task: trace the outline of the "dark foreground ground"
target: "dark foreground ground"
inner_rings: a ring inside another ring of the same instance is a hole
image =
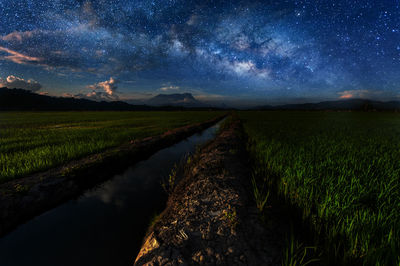
[[[158,221],[150,228],[141,250],[136,259],[135,265],[173,265],[184,264],[195,265],[199,264],[204,265],[214,264],[223,265],[281,265],[282,246],[284,242],[279,222],[272,219],[267,226],[261,222],[259,212],[250,196],[250,171],[246,157],[244,134],[240,124],[235,123],[222,131],[217,138],[198,153],[193,162],[186,170],[183,178],[169,198],[166,209],[161,215]]]

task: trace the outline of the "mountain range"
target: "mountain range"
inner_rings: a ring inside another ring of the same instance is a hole
[[[5,87],[0,88],[0,111],[18,111],[31,110],[38,111],[57,110],[61,111],[72,110],[81,110],[106,111],[110,110],[123,111],[135,111],[158,110],[175,110],[198,109],[211,109],[195,99],[190,93],[166,95],[160,94],[146,101],[142,101],[137,104],[132,104],[121,101],[102,101],[100,102],[87,99],[68,97],[57,97],[37,94],[27,90],[19,89],[9,89]]]
[[[122,110],[151,110],[152,108],[148,106],[142,105],[135,106],[121,101],[107,102],[104,101],[100,102],[84,99],[80,99],[67,97],[54,97],[45,95],[41,95],[22,89],[14,89],[0,88],[0,110],[35,110],[39,111],[52,110]]]
[[[326,101],[315,103],[289,104],[274,106],[269,105],[256,107],[255,109],[260,110],[361,110],[365,111],[380,110],[400,110],[400,101],[390,101],[384,102],[365,99],[346,99],[348,100]]]
[[[98,102],[92,100],[67,97],[58,97],[42,95],[21,89],[16,89],[0,88],[0,111],[14,111],[35,110],[39,111],[54,110],[64,111],[65,110],[99,110],[103,111],[112,110],[127,111],[166,110],[181,110],[194,109],[198,110],[207,109],[219,109],[214,107],[210,107],[194,98],[192,94],[188,93],[176,94],[160,94],[152,98],[138,102],[134,104],[121,101],[113,101],[109,102],[105,101]],[[349,100],[327,101],[316,103],[290,104],[274,106],[269,105],[261,106],[251,109],[260,110],[359,110],[363,111],[384,110],[400,110],[400,101],[390,101],[386,102],[362,99],[347,99]]]

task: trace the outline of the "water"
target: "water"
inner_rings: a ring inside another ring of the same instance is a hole
[[[218,124],[198,134],[194,135],[182,141],[175,145],[158,152],[145,161],[140,162],[129,168],[121,175],[116,176],[95,188],[86,192],[76,200],[72,200],[29,221],[4,237],[0,239],[0,266],[9,266],[38,265],[42,266],[81,265],[89,266],[94,265],[132,265],[141,245],[143,239],[152,217],[163,210],[166,198],[160,183],[163,177],[167,177],[175,163],[178,163],[185,154],[195,151],[195,147],[213,138],[219,125]]]

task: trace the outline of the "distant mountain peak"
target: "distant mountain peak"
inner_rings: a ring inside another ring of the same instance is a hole
[[[159,94],[155,96],[147,101],[147,104],[155,106],[175,106],[194,107],[199,107],[204,106],[204,104],[194,98],[194,96],[190,93],[176,93],[172,94]]]

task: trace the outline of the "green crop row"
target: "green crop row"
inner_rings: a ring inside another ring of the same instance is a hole
[[[277,111],[263,112],[240,112],[246,131],[249,136],[248,148],[255,162],[254,175],[264,175],[271,188],[288,202],[302,211],[303,218],[309,222],[319,237],[319,242],[323,238],[326,253],[344,263],[358,262],[367,265],[399,265],[400,259],[400,115],[393,113],[329,112],[281,112]]]
[[[200,111],[198,112],[0,112],[0,183],[54,167],[89,154],[96,153],[131,140],[159,134],[171,129],[190,124],[207,120],[217,116],[222,113]]]

